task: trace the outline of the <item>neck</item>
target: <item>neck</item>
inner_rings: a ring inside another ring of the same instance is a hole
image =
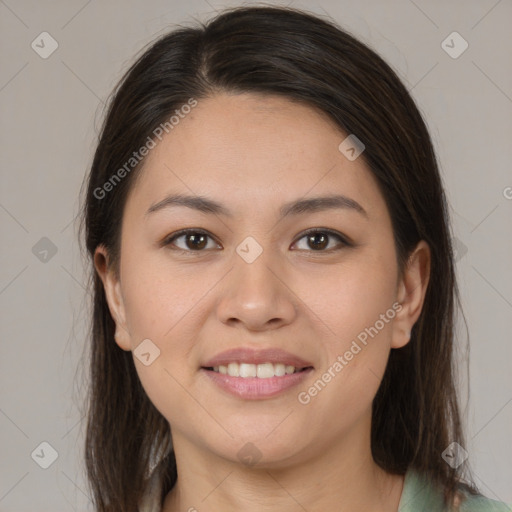
[[[275,464],[269,463],[262,467],[251,467],[201,451],[181,435],[173,433],[173,438],[179,477],[174,487],[166,497],[163,512],[199,511],[204,512],[227,512],[243,510],[247,512],[295,512],[303,510],[310,512],[333,510],[340,512],[352,512],[374,510],[385,512],[397,512],[403,486],[403,476],[389,474],[376,465],[372,458],[368,436],[360,436],[360,430],[317,456],[304,456],[301,462],[287,465],[282,462]]]

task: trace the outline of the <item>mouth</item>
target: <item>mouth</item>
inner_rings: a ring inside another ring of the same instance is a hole
[[[231,395],[245,399],[261,399],[270,398],[281,394],[302,382],[314,369],[313,365],[302,359],[279,349],[260,350],[236,349],[222,353],[205,363],[200,369],[217,387]]]
[[[232,377],[249,378],[267,379],[275,377],[285,377],[283,376],[302,372],[311,368],[311,366],[301,367],[299,368],[292,365],[287,365],[283,363],[272,363],[268,362],[261,364],[231,362],[226,365],[221,365],[210,367],[201,367],[205,370]]]

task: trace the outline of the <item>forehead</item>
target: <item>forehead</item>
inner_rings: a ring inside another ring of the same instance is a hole
[[[276,96],[249,94],[220,94],[209,98],[198,100],[198,104],[173,127],[147,156],[134,191],[130,194],[140,206],[148,206],[172,191],[205,195],[217,198],[221,197],[241,207],[269,200],[280,204],[303,196],[337,192],[350,195],[357,201],[366,201],[369,213],[384,206],[373,176],[361,157],[351,162],[337,149],[346,136],[327,115],[309,106]]]

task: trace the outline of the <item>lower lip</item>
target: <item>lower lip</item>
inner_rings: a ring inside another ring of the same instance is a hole
[[[222,389],[235,396],[245,399],[261,399],[273,397],[299,384],[304,381],[313,369],[312,368],[299,372],[278,377],[274,377],[263,379],[255,377],[241,378],[243,377],[234,377],[202,368],[201,371],[207,375],[212,381]]]

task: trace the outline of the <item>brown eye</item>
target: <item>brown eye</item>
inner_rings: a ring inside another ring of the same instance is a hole
[[[313,233],[315,234],[311,234],[307,235],[308,244],[310,244],[310,248],[311,247],[316,250],[321,249],[323,249],[328,246],[329,237],[330,236],[323,233]]]
[[[198,230],[184,230],[172,235],[164,241],[164,246],[175,245],[178,250],[191,251],[200,252],[208,246],[208,239],[212,238],[205,232]],[[175,243],[182,238],[181,246]]]
[[[189,252],[200,252],[221,247],[216,243],[211,235],[204,231],[196,229],[185,229],[171,235],[163,242],[163,246],[169,246],[173,249]],[[352,246],[340,233],[327,229],[312,229],[302,235],[299,241],[305,239],[306,241],[306,246],[298,249],[315,252],[329,252],[338,250],[346,246]],[[209,240],[213,241],[213,245],[208,246]],[[332,246],[332,240],[338,241]]]
[[[305,233],[299,240],[306,239],[306,247],[299,250],[311,250],[314,252],[328,252],[342,248],[344,246],[349,246],[350,244],[338,233],[331,230],[323,229],[314,229]],[[335,246],[325,250],[329,245],[332,238],[339,242]]]

